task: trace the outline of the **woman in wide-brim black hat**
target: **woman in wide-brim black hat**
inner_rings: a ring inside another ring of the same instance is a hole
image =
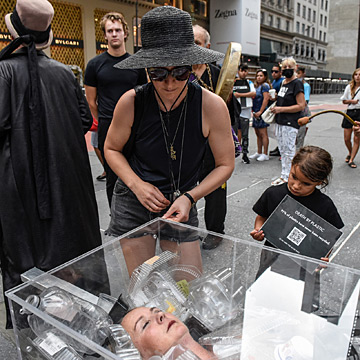
[[[229,178],[234,168],[234,146],[232,138],[229,115],[225,102],[218,96],[198,86],[188,82],[191,65],[213,62],[221,59],[223,54],[195,45],[191,19],[188,13],[174,7],[166,6],[155,8],[143,16],[141,23],[142,50],[114,66],[121,68],[146,68],[151,81],[138,92],[131,90],[121,97],[114,111],[113,120],[108,133],[105,145],[106,160],[119,178],[115,186],[111,211],[111,220],[108,233],[114,235],[120,235],[156,217],[162,217],[198,227],[198,221],[195,203],[201,198],[215,190]],[[180,241],[180,246],[187,263],[195,265],[201,270],[201,259],[198,235],[188,232],[179,234],[179,238],[175,239],[171,231],[167,238]],[[154,238],[145,245],[143,239],[139,245],[135,239],[128,239],[129,247],[140,245],[136,250],[130,249],[135,255],[132,259],[125,254],[129,273],[138,265],[152,256],[154,252]],[[198,185],[198,177],[207,140],[214,155],[215,169]],[[173,248],[177,243],[168,243],[168,247]]]

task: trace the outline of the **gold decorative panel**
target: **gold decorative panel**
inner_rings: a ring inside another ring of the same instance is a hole
[[[109,12],[111,11],[107,10],[97,8],[94,10],[94,14],[95,34],[97,47],[96,45],[96,53],[97,55],[102,53],[102,52],[106,51],[106,48],[99,48],[100,46],[105,44],[104,33],[101,28],[100,23],[101,20],[103,16]]]
[[[79,6],[67,3],[51,1],[54,8],[55,14],[52,23],[52,29],[54,34],[54,38],[74,40],[83,40],[82,21],[81,7]],[[84,47],[72,47],[53,45],[50,48],[52,58],[67,65],[77,65],[84,71],[85,67],[84,60]]]
[[[0,6],[0,33],[4,34],[9,33],[9,32],[6,26],[4,18],[6,14],[11,13],[12,13],[14,8],[16,4],[16,0],[0,0],[1,1]],[[10,42],[11,41],[0,41],[0,50],[7,46]]]

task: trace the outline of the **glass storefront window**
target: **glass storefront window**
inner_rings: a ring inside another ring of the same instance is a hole
[[[195,15],[207,17],[207,9],[208,1],[206,0],[183,0],[183,10],[187,11],[190,13]]]

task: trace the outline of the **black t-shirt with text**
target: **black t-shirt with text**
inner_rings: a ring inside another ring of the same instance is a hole
[[[304,93],[304,88],[302,83],[299,79],[295,79],[290,82],[286,84],[282,83],[282,85],[278,93],[277,103],[276,106],[282,107],[296,105],[297,103],[296,98],[297,94],[301,92]],[[297,112],[295,113],[278,113],[275,118],[276,123],[282,125],[290,126],[299,129],[300,127],[296,121],[301,117],[301,112]]]
[[[331,224],[340,230],[344,225],[344,224],[332,200],[326,195],[316,188],[314,192],[310,195],[301,197],[293,195],[288,188],[288,183],[277,186],[272,186],[266,189],[259,199],[257,201],[253,207],[254,212],[263,217],[268,218],[276,208],[286,195],[288,195],[306,207]],[[273,247],[273,245],[267,241],[264,243],[268,246]]]
[[[119,99],[124,93],[138,85],[147,83],[146,73],[144,69],[122,69],[114,68],[114,65],[127,58],[131,55],[127,53],[120,57],[115,57],[106,52],[101,54],[90,60],[86,68],[84,82],[85,85],[97,88],[98,114],[98,118],[103,118],[112,119],[114,109]]]

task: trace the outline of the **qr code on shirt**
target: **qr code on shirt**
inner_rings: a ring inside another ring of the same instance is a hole
[[[295,245],[299,246],[306,236],[306,234],[297,228],[295,226],[291,231],[287,237],[287,239],[294,243]]]

